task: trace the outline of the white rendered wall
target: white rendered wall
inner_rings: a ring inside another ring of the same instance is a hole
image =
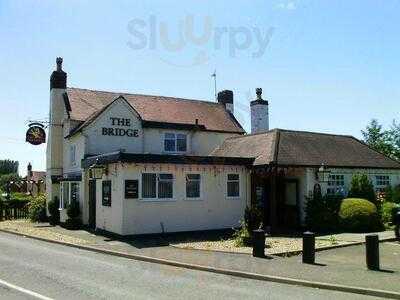
[[[97,209],[96,226],[101,229],[124,235],[158,233],[162,232],[161,222],[163,224],[165,232],[217,229],[230,228],[239,226],[239,220],[243,218],[246,203],[250,201],[250,183],[248,170],[241,166],[214,166],[158,164],[142,164],[138,165],[132,164],[115,164],[110,167],[108,179],[112,179],[112,207],[106,207],[101,205],[101,181],[97,180]],[[174,200],[147,200],[141,198],[141,172],[166,172],[174,174]],[[201,173],[201,200],[186,200],[186,173]],[[240,173],[240,197],[233,199],[226,198],[226,179],[227,173]],[[124,199],[124,180],[139,179],[139,199]]]
[[[267,131],[269,130],[269,118],[268,105],[262,104],[256,104],[250,106],[251,110],[251,133],[255,133]]]

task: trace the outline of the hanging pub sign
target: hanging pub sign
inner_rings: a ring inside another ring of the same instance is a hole
[[[44,129],[44,125],[40,123],[31,123],[26,133],[26,142],[27,142],[33,145],[39,145],[46,142],[46,134]]]

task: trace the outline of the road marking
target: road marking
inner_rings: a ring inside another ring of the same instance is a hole
[[[50,298],[32,291],[26,289],[12,284],[7,282],[0,279],[0,285],[2,285],[18,291],[23,293],[34,297],[38,299],[47,300],[55,300],[51,298]]]

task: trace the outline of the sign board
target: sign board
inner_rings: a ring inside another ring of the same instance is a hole
[[[46,142],[46,135],[43,124],[38,123],[34,123],[30,124],[28,129],[26,133],[26,142],[27,142],[33,145],[39,145]]]
[[[111,126],[120,126],[118,127],[103,127],[102,130],[102,135],[113,136],[121,136],[134,137],[138,137],[139,133],[138,129],[131,129],[131,119],[123,118],[111,117],[110,116]]]
[[[128,199],[137,199],[138,197],[138,180],[125,180],[125,198]]]

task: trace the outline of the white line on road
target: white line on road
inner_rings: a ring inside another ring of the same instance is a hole
[[[0,279],[0,285],[2,285],[18,291],[23,293],[34,297],[38,299],[47,300],[53,300],[53,299],[37,293],[26,289],[12,284],[7,282]]]

